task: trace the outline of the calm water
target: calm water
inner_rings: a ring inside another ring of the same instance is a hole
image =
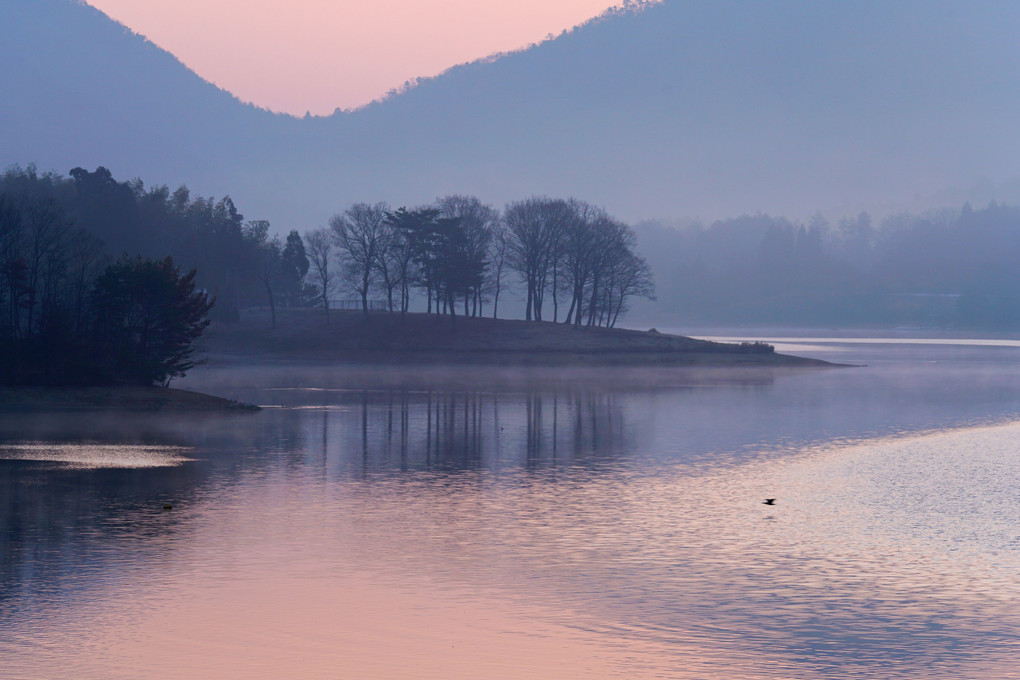
[[[1001,678],[1020,678],[1020,494],[1020,343],[1007,341],[914,342],[813,338],[781,341],[782,350],[866,367],[772,372],[430,370],[416,374],[275,366],[255,372],[226,367],[199,370],[182,385],[267,405],[260,414],[222,417],[0,416],[0,678]]]

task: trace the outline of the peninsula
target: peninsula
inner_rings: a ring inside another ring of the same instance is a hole
[[[213,361],[224,360],[234,362],[277,360],[341,363],[387,364],[479,364],[497,366],[542,365],[593,366],[736,366],[803,367],[832,365],[822,361],[778,354],[766,343],[727,344],[662,333],[653,329],[645,331],[599,328],[577,328],[561,323],[411,313],[363,312],[333,311],[327,318],[321,309],[278,309],[276,323],[273,327],[268,311],[249,310],[238,323],[211,325],[202,344]]]

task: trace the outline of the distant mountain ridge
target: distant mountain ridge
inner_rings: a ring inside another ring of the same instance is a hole
[[[986,176],[999,183],[1020,175],[1020,137],[1015,132],[1020,103],[1014,75],[1020,71],[1020,4],[999,2],[790,0],[772,3],[738,0],[716,3],[670,0],[632,12],[618,12],[523,51],[464,65],[359,110],[300,120],[247,105],[197,76],[172,56],[81,2],[70,0],[4,0],[0,13],[0,165],[36,163],[41,169],[108,166],[118,178],[187,185],[203,195],[230,193],[248,217],[269,217],[277,229],[318,227],[334,211],[354,200],[415,204],[449,192],[473,193],[496,204],[535,193],[583,197],[625,218],[694,215],[711,218],[761,210],[795,214],[846,204],[908,202],[918,195],[973,185]]]
[[[0,85],[7,94],[0,105],[0,121],[7,132],[0,143],[0,160],[24,164],[33,161],[43,168],[66,172],[71,166],[104,164],[119,171],[123,179],[136,175],[177,176],[184,182],[200,163],[214,164],[240,129],[272,124],[272,115],[240,102],[230,94],[199,78],[176,58],[82,2],[71,0],[6,0],[0,7],[0,60],[7,66],[0,70]]]

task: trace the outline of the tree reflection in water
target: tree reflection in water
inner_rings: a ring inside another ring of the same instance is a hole
[[[325,457],[341,467],[359,467],[366,471],[427,469],[499,469],[505,467],[542,467],[576,463],[617,455],[628,449],[629,428],[625,425],[624,410],[615,394],[586,391],[514,394],[473,391],[362,390],[354,394],[346,393],[334,404],[321,406],[321,447]]]

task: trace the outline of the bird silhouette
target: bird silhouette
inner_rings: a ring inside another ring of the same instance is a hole
[[[775,503],[776,498],[766,498],[763,502],[763,504],[768,505],[774,505]]]

